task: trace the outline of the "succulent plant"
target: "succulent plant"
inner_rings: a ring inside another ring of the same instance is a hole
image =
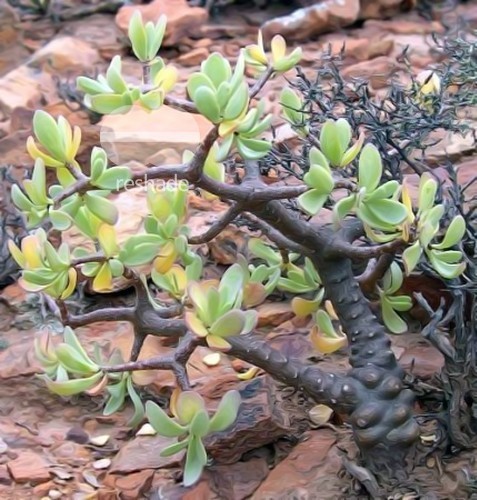
[[[22,270],[21,284],[26,291],[45,293],[55,300],[65,325],[84,325],[96,321],[127,321],[133,325],[134,337],[128,362],[116,351],[106,354],[96,345],[93,354],[84,349],[74,331],[67,326],[61,339],[44,336],[35,339],[35,353],[43,368],[42,378],[51,391],[65,398],[80,393],[104,397],[104,414],[116,413],[129,399],[135,410],[129,425],[138,426],[146,416],[158,434],[176,440],[161,453],[169,455],[185,451],[184,483],[187,487],[198,480],[208,460],[203,440],[211,433],[227,430],[237,418],[241,398],[236,390],[227,392],[214,415],[210,416],[200,395],[191,391],[186,365],[195,348],[207,346],[240,358],[254,366],[237,377],[247,381],[262,370],[316,398],[326,422],[332,410],[349,411],[357,446],[373,471],[392,470],[417,439],[420,431],[412,416],[412,404],[386,332],[402,333],[408,328],[400,314],[411,308],[412,300],[401,292],[404,274],[431,267],[440,277],[457,282],[466,269],[463,240],[468,236],[471,217],[445,209],[453,202],[437,196],[440,186],[430,173],[420,175],[419,194],[414,206],[407,183],[390,177],[381,131],[362,133],[349,125],[362,122],[338,117],[325,107],[311,120],[316,102],[299,86],[284,88],[279,97],[284,117],[301,136],[304,155],[283,160],[300,184],[264,184],[261,169],[283,161],[269,136],[273,116],[265,114],[265,102],[256,97],[268,80],[295,67],[301,56],[300,48],[288,54],[285,40],[279,34],[271,40],[271,55],[265,52],[261,33],[257,44],[242,49],[234,67],[220,54],[213,52],[187,81],[187,99],[177,99],[170,93],[177,80],[177,71],[158,56],[166,30],[166,19],[145,23],[138,12],[131,19],[128,32],[133,52],[141,64],[142,82],[133,84],[125,80],[120,56],[114,57],[104,76],[77,78],[87,106],[100,114],[125,113],[136,105],[153,111],[165,104],[200,115],[210,121],[210,129],[194,151],[185,151],[181,165],[156,166],[143,175],[124,165],[109,165],[105,149],[93,147],[88,167],[80,164],[81,131],[66,120],[38,110],[33,117],[33,133],[26,146],[35,164],[30,178],[12,187],[11,200],[26,215],[31,232],[18,245],[10,241],[9,250]],[[257,306],[276,290],[291,303],[295,315],[310,320],[310,345],[326,356],[350,344],[349,354],[352,370],[347,374],[329,373],[315,364],[306,364],[271,346],[257,328]],[[269,238],[249,238],[247,257],[241,255],[218,279],[204,279],[202,254],[195,242],[209,242],[243,211],[252,215]],[[101,309],[72,316],[68,310],[80,276],[98,293],[111,291],[120,277],[133,286],[137,298],[133,306]],[[119,210],[111,195],[150,179],[169,182],[159,188],[148,183],[144,201],[149,211],[142,231],[119,239]],[[144,404],[135,387],[145,370],[171,370],[181,391],[170,398],[171,417],[151,400]],[[192,237],[188,225],[190,189],[209,200],[219,199],[232,206],[202,235]],[[434,74],[420,81],[415,107],[423,112],[442,92],[444,85]],[[164,336],[178,344],[167,355],[142,359],[144,342],[148,335]],[[61,233],[72,228],[82,233],[85,242],[72,250],[66,243],[54,246],[41,226],[46,223]],[[439,335],[427,335],[456,367],[460,362]],[[236,153],[245,163],[246,176],[234,178],[235,157]],[[333,211],[331,225],[315,217],[324,207]],[[207,366],[214,366],[227,356],[214,352]],[[378,297],[381,307],[380,319],[369,304]],[[47,179],[48,168],[57,177],[51,186]],[[251,87],[245,73],[258,76]],[[366,264],[358,276],[354,263]],[[453,401],[453,407],[463,410],[462,401]],[[161,291],[155,298],[151,282]]]
[[[171,409],[173,417],[169,417],[165,411],[152,401],[146,402],[146,413],[150,423],[159,435],[172,438],[177,438],[175,442],[161,451],[161,456],[171,456],[186,449],[186,455],[183,480],[184,486],[191,486],[199,479],[208,460],[206,450],[202,440],[211,433],[224,431],[235,422],[241,402],[240,393],[233,389],[224,395],[214,415],[210,417],[206,409],[203,398],[196,392],[186,391],[180,393]]]
[[[188,287],[188,296],[193,306],[193,310],[185,312],[185,321],[190,330],[199,337],[204,337],[209,347],[220,350],[227,350],[231,347],[227,341],[227,337],[249,333],[255,326],[257,322],[257,311],[244,311],[240,309],[243,299],[244,272],[240,264],[233,264],[224,274],[219,283],[213,280],[190,283]]]
[[[412,306],[412,299],[406,295],[396,295],[403,283],[403,274],[398,264],[394,261],[384,276],[382,283],[382,288],[379,288],[379,293],[382,316],[384,323],[392,333],[404,333],[407,329],[407,324],[400,316],[398,312],[408,311]]]

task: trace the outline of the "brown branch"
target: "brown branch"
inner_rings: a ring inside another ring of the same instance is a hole
[[[276,379],[286,384],[306,392],[317,402],[329,405],[336,409],[348,412],[354,407],[359,397],[360,387],[355,381],[345,376],[325,372],[314,365],[306,365],[300,360],[291,358],[272,347],[258,335],[238,336],[228,337],[227,341],[233,347],[226,353],[261,368]]]
[[[57,196],[53,200],[54,208],[57,209],[62,201],[75,194],[83,194],[87,192],[91,187],[89,180],[89,178],[85,178],[77,181],[63,191]]]
[[[259,181],[260,177],[260,170],[259,165],[257,161],[250,161],[246,160],[248,161],[244,161],[244,168],[245,174],[242,180],[243,184],[255,183],[255,182]]]
[[[170,96],[171,95],[166,95],[164,99],[164,104],[176,109],[187,112],[196,114],[200,113],[194,103],[185,99],[178,98]]]
[[[87,263],[98,262],[103,262],[109,259],[101,252],[97,252],[99,253],[92,254],[84,257],[75,258],[71,260],[71,266],[74,266],[73,267]]]
[[[224,199],[241,202],[250,203],[261,203],[275,200],[286,199],[292,199],[297,197],[304,193],[309,189],[306,185],[270,187],[265,185],[259,187],[255,184],[250,184],[232,185],[219,182],[204,176],[195,184],[199,187]]]
[[[197,337],[189,333],[180,339],[178,346],[172,354],[164,356],[157,356],[147,359],[139,361],[133,361],[126,363],[110,366],[100,367],[106,373],[124,372],[148,370],[170,370],[174,373],[177,382],[181,390],[190,390],[190,384],[186,369],[186,364],[196,347],[201,343],[203,343],[203,339]]]
[[[254,215],[247,212],[242,215],[252,223],[258,226],[262,233],[271,241],[276,244],[278,248],[283,249],[287,249],[294,252],[304,255],[310,253],[307,248],[287,238],[276,229],[271,226]]]
[[[147,284],[145,276],[141,279],[132,269],[127,269],[124,276],[131,280],[136,292],[136,310],[146,310],[153,309],[155,314],[160,318],[167,319],[176,317],[182,313],[183,307],[181,304],[171,306],[163,307],[157,304],[151,296]]]
[[[251,99],[255,98],[260,91],[271,77],[275,71],[273,69],[270,65],[260,77],[250,90],[249,94]]]
[[[103,308],[79,315],[74,315],[68,312],[65,305],[64,307],[59,304],[62,320],[65,325],[75,328],[98,322],[108,322],[123,321],[134,322],[135,316],[135,309],[132,307],[119,307]]]
[[[200,235],[188,238],[189,244],[193,244],[193,245],[205,243],[210,241],[213,239],[228,225],[241,213],[243,207],[240,203],[236,203],[231,207],[229,208],[221,218],[217,219],[207,231]]]
[[[74,178],[80,181],[88,180],[87,176],[83,174],[83,173],[80,168],[70,163],[66,163],[66,168],[71,174]]]
[[[356,278],[363,292],[369,294],[374,292],[378,281],[382,279],[394,260],[394,255],[390,253],[386,253],[381,255],[377,260],[375,259],[369,261],[367,268],[361,275]]]
[[[384,254],[394,254],[399,250],[408,244],[401,239],[397,239],[390,242],[370,247],[353,245],[348,243],[341,238],[340,238],[338,234],[329,245],[327,252],[329,256],[342,257],[359,260],[366,260],[380,256]]]

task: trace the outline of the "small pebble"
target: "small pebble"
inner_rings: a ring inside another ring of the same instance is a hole
[[[98,461],[93,462],[92,466],[97,470],[106,469],[111,465],[111,460],[107,458],[103,458],[105,459],[96,460]]]
[[[90,438],[90,443],[97,446],[103,446],[109,441],[110,437],[109,435],[101,435],[99,436],[98,436]]]
[[[220,353],[216,352],[217,353],[210,353],[203,357],[203,361],[205,365],[211,367],[215,366],[219,364],[221,358]]]
[[[146,423],[140,428],[136,434],[136,436],[152,436],[157,434],[154,428],[148,423]]]

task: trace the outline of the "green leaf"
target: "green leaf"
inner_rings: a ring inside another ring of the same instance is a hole
[[[225,430],[231,426],[235,422],[241,402],[240,393],[234,389],[226,393],[222,399],[214,415],[210,421],[210,425],[209,428],[210,432],[220,432]]]
[[[387,295],[386,298],[389,303],[393,308],[394,310],[402,312],[407,311],[412,308],[412,300],[409,296],[403,295],[395,296],[391,296]]]
[[[109,114],[126,113],[130,108],[132,104],[131,100],[127,94],[96,94],[98,95],[91,96],[89,101],[91,109],[101,114]]]
[[[217,100],[216,94],[212,90],[207,87],[203,86],[197,88],[193,97],[194,101],[199,112],[201,114],[215,124],[220,123],[221,119],[220,110]]]
[[[195,415],[191,422],[189,430],[190,433],[199,438],[201,438],[207,435],[209,431],[209,426],[210,420],[208,414],[206,410],[199,410]]]
[[[118,167],[113,167],[107,170],[96,180],[95,185],[102,189],[113,190],[118,190],[122,188],[127,181],[131,179],[132,174],[129,168],[124,166],[116,166]]]
[[[121,56],[117,55],[113,57],[106,74],[106,78],[109,85],[117,94],[122,94],[128,91],[127,85],[121,75]]]
[[[328,197],[328,194],[322,194],[315,189],[311,189],[298,197],[297,201],[301,209],[309,215],[314,215],[318,213],[321,209],[325,203]]]
[[[457,250],[450,250],[442,251],[434,249],[430,250],[436,257],[444,262],[453,264],[462,259],[462,252]]]
[[[111,225],[116,225],[118,218],[118,211],[114,203],[100,196],[96,195],[94,191],[88,191],[84,196],[85,203],[87,208],[97,217],[101,220]]]
[[[46,268],[38,268],[34,270],[24,270],[23,277],[25,280],[38,285],[45,286],[51,285],[58,275],[58,273]]]
[[[185,323],[187,327],[191,332],[200,337],[208,337],[209,332],[204,323],[209,323],[208,319],[209,313],[206,308],[205,312],[199,310],[196,305],[197,315],[189,311],[186,312],[184,317]]]
[[[66,160],[64,148],[65,141],[56,122],[51,115],[42,110],[37,110],[34,115],[33,120],[33,130],[38,140],[51,155],[53,155],[56,160],[62,161]]]
[[[130,398],[133,404],[134,408],[134,413],[130,420],[128,421],[127,425],[134,428],[140,424],[144,417],[145,413],[144,406],[141,400],[134,387],[131,375],[127,379],[127,391]]]
[[[244,280],[244,275],[243,270],[239,264],[234,264],[228,268],[222,277],[220,283],[218,290],[220,294],[220,309],[223,313],[234,307],[239,307],[241,303],[237,303],[241,296]]]
[[[229,101],[224,110],[223,115],[224,120],[234,120],[238,118],[245,110],[248,106],[249,102],[249,89],[248,85],[244,80],[240,85],[233,95],[231,96]]]
[[[363,149],[360,155],[358,169],[358,183],[360,188],[366,188],[367,192],[369,193],[375,190],[378,186],[380,182],[382,174],[382,161],[378,150],[373,144],[367,144]]]
[[[328,120],[323,125],[320,134],[320,144],[322,152],[330,162],[332,165],[337,166],[340,164],[342,156],[345,150],[341,148],[341,143],[337,129],[336,124],[333,120]]]
[[[452,221],[448,227],[444,238],[441,243],[432,245],[433,248],[439,250],[443,250],[454,246],[458,244],[462,239],[465,233],[466,229],[465,219],[461,215],[457,215]]]
[[[110,396],[104,409],[103,410],[103,415],[107,416],[113,414],[117,411],[124,405],[126,393],[126,379],[124,378],[118,383],[107,387],[107,391],[109,392]]]
[[[466,265],[464,262],[460,263],[449,263],[442,260],[438,254],[432,249],[427,255],[432,266],[437,272],[441,276],[446,279],[451,279],[455,278],[464,272]]]
[[[419,240],[422,247],[427,248],[430,243],[435,236],[438,232],[439,228],[438,224],[433,224],[428,221],[420,224]]]
[[[153,89],[148,92],[140,94],[139,99],[142,104],[146,109],[151,110],[157,110],[163,105],[164,99],[165,94],[163,89]]]
[[[282,91],[280,95],[280,104],[282,108],[285,118],[295,125],[299,125],[303,123],[304,114],[302,112],[303,103],[302,103],[300,98],[290,87],[285,87]]]
[[[61,184],[61,187],[68,187],[75,183],[76,181],[75,177],[69,171],[66,167],[62,168],[57,168],[56,170],[56,174],[58,182]]]
[[[221,297],[219,291],[216,287],[209,287],[206,293],[207,310],[208,315],[204,316],[204,321],[206,321],[208,328],[212,324],[221,316],[225,313],[228,312],[231,306],[229,305],[222,306],[221,301]]]
[[[414,244],[404,250],[402,257],[403,262],[405,269],[406,275],[410,275],[410,273],[414,270],[418,263],[422,254],[422,249],[419,242],[415,242]]]
[[[256,326],[258,322],[258,315],[257,311],[253,310],[249,310],[249,311],[242,312],[245,319],[245,323],[242,331],[241,334],[246,334],[252,331]],[[277,274],[276,282],[278,282],[279,275],[279,271]],[[267,293],[271,293],[271,290],[270,292]],[[272,287],[275,288],[275,286]]]
[[[296,66],[300,60],[302,56],[302,51],[301,47],[298,47],[292,51],[288,56],[281,59],[279,61],[275,61],[273,65],[274,70],[280,73],[285,72],[290,70]]]
[[[378,187],[370,193],[365,196],[366,202],[390,198],[396,195],[400,185],[397,181],[392,180],[384,183]]]
[[[234,134],[230,134],[222,139],[222,141],[217,151],[216,157],[217,161],[224,161],[227,157],[233,144],[235,138]]]
[[[270,128],[273,117],[270,113],[261,120],[257,121],[253,127],[249,129],[244,131],[243,135],[249,138],[257,137]],[[240,131],[237,129],[238,133]]]
[[[51,206],[48,214],[51,222],[55,229],[60,231],[64,231],[70,228],[72,224],[72,220],[69,215],[64,212],[60,210],[55,210]]]
[[[340,221],[349,213],[355,208],[357,198],[356,195],[351,195],[341,199],[334,205],[333,210],[333,215],[335,223]]]
[[[25,195],[17,184],[13,184],[11,188],[11,197],[16,207],[25,212],[31,211],[33,205],[29,199]]]
[[[352,134],[351,127],[348,122],[348,121],[343,118],[339,118],[335,123],[335,126],[340,144],[340,148],[342,152],[346,151],[350,143]]]
[[[217,90],[217,101],[220,108],[220,109],[224,109],[229,101],[230,100],[231,86],[229,82],[223,81],[219,86]]]
[[[359,219],[369,226],[374,229],[378,229],[384,231],[390,232],[396,229],[395,225],[390,224],[374,211],[369,210],[368,205],[363,202],[357,207],[356,213]]]
[[[202,72],[206,74],[207,76],[212,82],[215,88],[218,89],[221,83],[230,80],[232,73],[229,61],[223,57],[220,53],[215,52],[210,55],[206,60],[202,62],[201,67]]]
[[[151,37],[148,33],[148,58],[151,62],[155,58],[162,44],[166,29],[167,25],[167,17],[163,14],[156,23],[154,27],[154,31]]]
[[[152,243],[143,243],[136,246],[136,247],[127,251],[123,248],[119,255],[119,259],[125,266],[129,266],[133,267],[138,266],[149,263],[158,255],[160,249],[160,245]]]
[[[91,154],[91,158],[90,162],[91,166],[91,180],[94,185],[98,178],[99,179],[106,169],[108,162],[106,153],[103,149],[98,147],[93,147]]]
[[[342,156],[341,161],[339,166],[344,167],[350,164],[357,156],[358,155],[362,148],[364,139],[364,134],[355,144],[345,151],[345,152]]]
[[[384,291],[388,294],[392,294],[398,291],[402,285],[403,281],[403,275],[400,267],[396,262],[392,262],[391,266],[385,274],[383,280],[383,285]]]
[[[33,201],[40,205],[46,205],[49,201],[46,194],[46,171],[44,162],[40,158],[36,158],[33,171],[31,181],[35,191],[36,196],[36,200],[32,198]]]
[[[94,95],[107,93],[111,91],[110,87],[106,83],[102,83],[87,77],[79,76],[76,81],[76,85],[79,90],[87,94]]]
[[[189,439],[185,439],[185,440],[180,441],[169,446],[165,448],[161,451],[160,456],[164,457],[168,457],[178,453],[188,447]]]
[[[61,364],[70,372],[82,375],[88,375],[96,372],[99,370],[99,366],[94,363],[90,360],[87,360],[70,345],[62,343],[56,347],[56,355]]]
[[[383,199],[376,199],[378,200],[366,201],[366,207],[374,216],[382,221],[386,224],[393,226],[403,223],[407,216],[407,211],[405,206],[399,202],[393,200]]]
[[[198,393],[191,391],[184,391],[179,394],[176,404],[176,409],[177,417],[180,423],[184,425],[190,424],[195,415],[199,412],[205,409],[204,399]]]
[[[307,185],[315,190],[319,193],[329,195],[332,191],[334,186],[334,182],[331,174],[329,170],[317,164],[312,164],[308,172],[304,176],[303,180]]]
[[[215,91],[215,87],[212,81],[208,76],[203,73],[193,73],[189,78],[187,85],[187,91],[190,97],[195,101],[196,91],[197,93],[198,89],[204,87],[208,89],[213,92]]]
[[[147,42],[146,33],[143,22],[142,17],[140,10],[135,10],[133,15],[130,20],[128,28],[128,36],[130,40],[133,51],[136,57],[142,62],[148,61],[148,57]]]
[[[187,429],[179,424],[170,417],[167,414],[161,407],[152,401],[147,401],[146,406],[146,414],[150,424],[151,424],[155,431],[162,436],[169,437],[178,437],[185,433]]]
[[[198,481],[207,462],[207,455],[203,444],[201,440],[194,436],[192,436],[188,444],[183,482],[185,487],[191,486]]]
[[[324,168],[325,170],[330,171],[329,163],[327,159],[324,155],[318,148],[314,147],[310,149],[309,157],[310,165],[318,165]]]
[[[244,78],[245,64],[244,52],[241,51],[237,60],[235,68],[231,77],[229,81],[231,85],[231,91],[234,92],[236,88],[240,85]]]
[[[70,346],[86,360],[91,361],[87,353],[79,341],[73,330],[69,327],[65,327],[63,335],[65,343]]]
[[[318,310],[316,314],[316,323],[318,326],[320,331],[327,337],[336,338],[336,333],[329,316],[324,310]]]
[[[420,187],[419,185],[418,207],[419,211],[417,212],[420,214],[430,209],[434,205],[435,198],[437,191],[438,185],[436,180],[428,175],[424,174],[421,178]]]
[[[38,375],[38,377],[44,380],[47,386],[50,391],[61,396],[69,396],[89,390],[96,385],[103,376],[103,372],[98,372],[90,377],[84,378],[61,381],[54,381],[45,375]]]
[[[386,326],[392,333],[399,334],[403,333],[407,331],[407,325],[405,321],[395,312],[387,297],[383,296],[381,298],[381,309],[384,322]]]
[[[257,160],[267,155],[271,148],[271,145],[268,141],[264,140],[247,138],[242,136],[237,136],[236,141],[237,150],[244,160]]]
[[[208,308],[207,297],[205,294],[204,290],[199,283],[195,282],[191,282],[188,286],[188,295],[193,304],[200,318],[207,322],[210,320],[210,315],[208,311],[209,307]]]
[[[311,286],[316,286],[316,283],[321,284],[321,279],[313,264],[309,258],[305,256],[305,265],[303,269],[305,281]]]
[[[248,249],[254,256],[264,260],[270,265],[280,265],[282,262],[282,258],[278,252],[258,238],[251,238],[248,243]]]
[[[245,324],[245,320],[244,313],[238,309],[234,309],[229,311],[215,321],[211,326],[209,330],[211,334],[224,338],[230,336],[239,335],[244,328]]]

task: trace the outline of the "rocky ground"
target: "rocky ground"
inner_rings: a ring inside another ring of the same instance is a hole
[[[336,414],[323,426],[313,405],[295,393],[277,387],[264,374],[243,382],[237,375],[249,367],[223,356],[217,366],[209,366],[203,359],[209,352],[204,348],[197,350],[189,364],[190,378],[212,407],[224,392],[234,386],[240,388],[246,399],[237,426],[208,444],[213,461],[199,484],[187,490],[180,486],[180,467],[176,457],[160,458],[161,437],[137,435],[125,427],[131,408],[110,417],[101,416],[101,400],[84,396],[67,401],[50,394],[34,375],[39,370],[32,351],[33,338],[44,328],[60,328],[36,296],[27,295],[14,283],[0,292],[0,498],[134,499],[139,498],[171,499],[320,499],[353,498],[348,479],[338,475],[343,445],[349,442],[348,429]],[[8,178],[20,180],[32,166],[25,148],[34,109],[42,108],[55,115],[62,114],[84,130],[80,160],[86,161],[93,146],[99,144],[99,132],[105,121],[99,122],[79,107],[74,90],[74,79],[78,74],[91,75],[104,69],[113,55],[122,54],[125,73],[131,79],[137,78],[137,68],[129,52],[123,30],[129,15],[127,6],[116,15],[100,12],[87,17],[63,16],[66,20],[35,18],[0,2],[0,167],[9,167]],[[400,68],[397,57],[407,45],[414,72],[430,68],[437,58],[430,41],[431,32],[443,32],[451,17],[426,20],[414,12],[402,13],[387,20],[366,18],[352,28],[339,29],[356,21],[361,13],[339,24],[334,16],[316,32],[331,31],[303,42],[303,69],[312,76],[317,61],[329,45],[336,54],[346,42],[345,76],[367,78],[376,94],[386,88],[390,73]],[[234,62],[241,47],[255,41],[258,26],[277,16],[289,14],[292,8],[275,5],[263,11],[231,6],[211,19],[203,9],[191,9],[182,1],[157,0],[144,7],[146,17],[158,8],[169,14],[170,24],[162,56],[175,64],[180,72],[179,92],[183,88],[187,78],[211,52],[219,51]],[[259,309],[260,325],[272,345],[304,359],[314,358],[325,364],[347,368],[344,354],[323,357],[310,352],[306,324],[295,319],[287,301],[263,304]],[[165,108],[153,115],[160,139],[160,153],[150,152],[141,159],[143,163],[177,163],[182,150],[193,146],[207,128],[194,117]],[[417,335],[394,336],[394,349],[401,362],[417,376],[428,381],[440,368],[443,359]],[[462,183],[472,177],[477,167],[476,149],[472,137],[447,136],[429,154],[437,164],[449,154],[456,163]],[[133,336],[128,324],[97,324],[77,330],[86,348],[97,341],[105,351],[117,348],[127,354]],[[232,227],[201,251],[214,264],[232,264],[245,242],[243,230]],[[141,190],[121,193],[119,233],[123,238],[138,231],[145,208]],[[135,382],[143,386],[144,394],[160,399],[169,395],[174,385],[171,373],[138,373]],[[193,197],[192,232],[202,232],[224,207],[219,201],[209,202]],[[443,478],[443,498],[458,498],[453,491],[462,474],[457,463],[448,463]],[[477,3],[470,2],[451,13],[453,20],[462,15],[470,29],[477,29]],[[284,83],[272,80],[263,94],[269,111],[277,110],[277,97]],[[156,338],[148,338],[141,357],[170,350]],[[277,119],[277,138],[285,141],[294,139],[290,129]],[[120,290],[106,298],[111,304],[131,300],[127,291]],[[8,190],[1,189],[0,198],[1,209],[8,212]],[[87,295],[77,307],[93,307],[97,297]],[[76,246],[81,237],[71,231],[63,237]],[[426,465],[435,472],[442,465],[433,461]],[[77,9],[80,2],[69,2]]]

